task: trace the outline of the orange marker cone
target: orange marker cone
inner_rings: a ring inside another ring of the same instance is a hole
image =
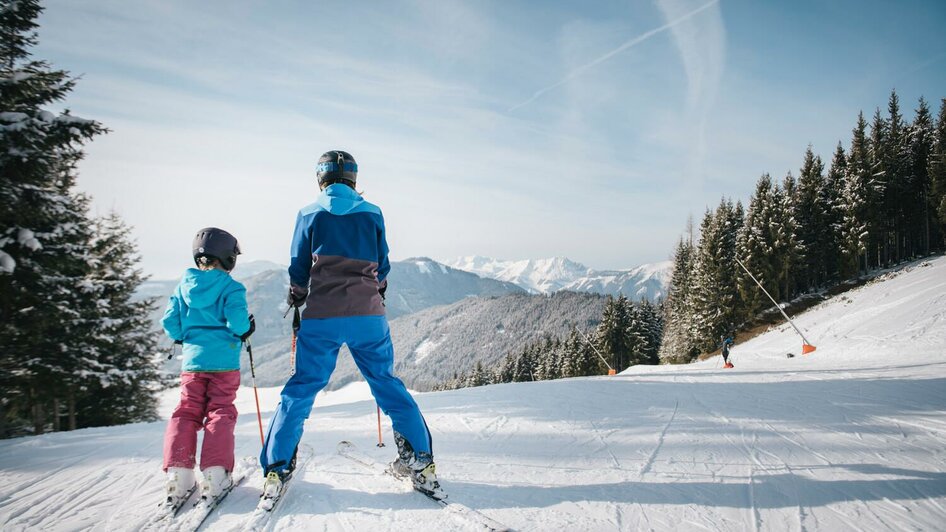
[[[802,352],[803,355],[807,355],[815,351],[816,350],[816,346],[805,343],[803,343]]]

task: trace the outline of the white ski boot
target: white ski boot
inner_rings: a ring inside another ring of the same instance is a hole
[[[424,461],[423,457],[419,457],[411,466],[411,478],[414,489],[423,493],[429,497],[438,500],[442,500],[446,498],[446,494],[441,488],[436,475],[436,466],[428,454],[428,461]]]
[[[232,479],[230,473],[222,466],[212,466],[202,471],[203,477],[203,481],[201,484],[201,498],[207,500],[212,500],[218,498],[229,490],[232,485]]]
[[[171,467],[167,469],[166,486],[166,498],[164,506],[170,513],[176,513],[193,492],[196,488],[195,474],[193,469],[177,467]]]

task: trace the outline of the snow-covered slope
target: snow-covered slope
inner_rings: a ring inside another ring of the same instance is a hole
[[[617,376],[501,385],[416,396],[433,434],[439,474],[450,496],[518,530],[943,530],[946,510],[946,259],[938,258],[836,298],[797,317],[818,351],[807,357],[786,358],[784,353],[800,351],[798,336],[784,326],[734,348],[735,370],[718,369],[718,358],[687,366],[634,367]],[[161,498],[160,462],[162,422],[46,435],[0,442],[0,527],[4,530],[134,530]],[[365,452],[384,460],[394,456],[389,428],[385,423],[386,448],[375,448],[375,404],[365,401],[314,408],[303,439],[318,453],[296,482],[273,524],[272,530],[469,530],[429,501],[334,454],[334,445],[341,439],[353,440]],[[210,518],[208,530],[236,530],[255,504],[262,477],[236,489],[224,506]],[[260,450],[255,412],[243,411],[237,429],[237,455],[255,455]],[[264,400],[264,419],[272,415],[272,398]]]
[[[482,276],[513,283],[533,293],[548,293],[564,290],[612,295],[623,294],[634,299],[649,299],[654,301],[665,295],[672,266],[671,261],[644,265],[628,270],[594,270],[563,257],[509,261],[479,256],[467,256],[445,262],[451,267],[475,273]]]

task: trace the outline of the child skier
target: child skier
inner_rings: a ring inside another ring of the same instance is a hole
[[[245,287],[230,276],[240,250],[237,240],[228,232],[212,227],[200,230],[194,238],[192,249],[197,268],[189,268],[170,298],[162,322],[167,335],[177,344],[182,344],[183,361],[181,377],[181,398],[168,423],[164,440],[163,467],[167,474],[167,497],[165,505],[169,512],[176,512],[196,488],[194,469],[198,430],[205,429],[199,461],[202,473],[201,496],[209,499],[218,497],[230,489],[234,458],[234,430],[237,414],[234,402],[240,382],[240,346],[255,330],[254,318],[248,313]]]
[[[727,337],[722,340],[722,355],[724,362],[724,368],[729,369],[734,368],[733,364],[728,360],[729,356],[730,347],[734,342],[732,337]]]
[[[364,200],[356,190],[357,164],[351,155],[343,151],[330,151],[319,157],[317,178],[321,193],[316,202],[298,212],[291,248],[289,304],[297,309],[305,305],[298,335],[295,371],[281,392],[281,401],[268,429],[260,461],[266,475],[263,499],[278,500],[284,483],[292,474],[296,450],[303,432],[303,424],[312,409],[314,397],[330,380],[341,344],[347,344],[356,364],[368,383],[378,405],[392,420],[398,452],[393,468],[396,473],[411,478],[416,489],[433,498],[445,498],[435,474],[431,437],[419,408],[403,384],[393,373],[394,352],[383,303],[390,268],[383,216],[378,207]]]

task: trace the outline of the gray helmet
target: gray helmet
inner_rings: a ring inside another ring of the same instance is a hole
[[[193,240],[192,253],[196,264],[201,257],[207,257],[217,259],[225,270],[230,271],[235,267],[237,257],[241,252],[237,239],[226,231],[212,226],[198,231]]]
[[[325,153],[319,158],[317,169],[317,177],[320,188],[324,188],[325,185],[337,182],[345,182],[352,187],[355,187],[357,176],[357,164],[352,156],[348,152],[337,150],[333,150]]]

